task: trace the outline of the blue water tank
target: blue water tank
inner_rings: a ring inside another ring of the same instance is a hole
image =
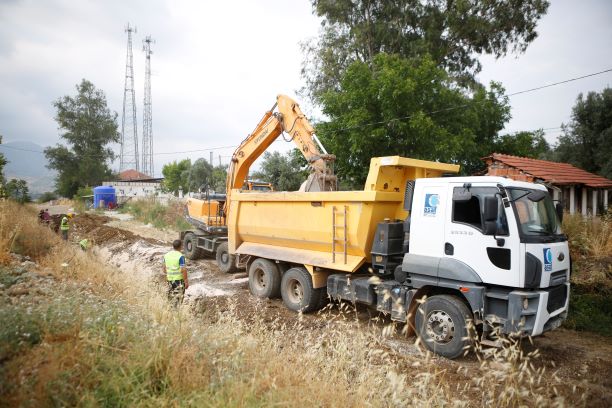
[[[100,201],[103,201],[103,207],[108,207],[109,203],[113,203],[113,205],[116,205],[116,195],[115,188],[111,186],[98,186],[93,189],[94,197],[94,208],[100,208]]]

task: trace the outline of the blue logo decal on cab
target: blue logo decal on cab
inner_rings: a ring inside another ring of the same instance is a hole
[[[552,271],[552,267],[553,257],[552,252],[550,248],[545,248],[543,249],[544,257],[544,270],[547,271]]]
[[[436,216],[437,208],[439,204],[439,195],[437,194],[426,194],[425,200],[424,213],[425,216]]]

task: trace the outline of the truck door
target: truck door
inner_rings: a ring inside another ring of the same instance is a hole
[[[446,218],[444,257],[451,258],[463,262],[474,270],[484,283],[515,287],[519,286],[520,270],[518,241],[510,239],[511,230],[508,223],[508,218],[497,188],[493,186],[474,186],[464,187],[464,184],[449,184]],[[485,196],[496,196],[498,200],[497,234],[493,235],[484,235],[484,200]]]

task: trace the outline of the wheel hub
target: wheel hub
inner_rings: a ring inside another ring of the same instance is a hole
[[[295,280],[293,280],[289,283],[289,287],[288,294],[290,299],[292,303],[298,303],[298,304],[302,302],[304,295],[302,286],[299,281]]]
[[[264,277],[264,273],[263,270],[259,269],[255,272],[255,281],[259,288],[263,289],[267,286],[266,285]]]
[[[227,252],[225,252],[221,254],[221,259],[223,263],[227,263],[228,261],[229,256]]]
[[[455,325],[451,318],[445,311],[435,310],[428,314],[426,326],[426,332],[429,337],[437,343],[445,344],[451,341],[455,336]]]

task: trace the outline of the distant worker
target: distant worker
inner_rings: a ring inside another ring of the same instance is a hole
[[[174,249],[164,255],[163,271],[166,276],[166,279],[168,283],[168,290],[167,295],[169,300],[175,307],[182,303],[185,291],[189,286],[184,255],[180,252],[181,248],[181,240],[173,240],[173,248]]]
[[[62,219],[60,224],[60,228],[63,240],[67,241],[68,239],[69,223],[69,219],[73,218],[72,217],[72,213],[68,213],[67,215],[64,215]]]
[[[91,245],[88,239],[81,239],[83,240],[79,241],[79,245],[83,251],[85,251],[90,248]]]

